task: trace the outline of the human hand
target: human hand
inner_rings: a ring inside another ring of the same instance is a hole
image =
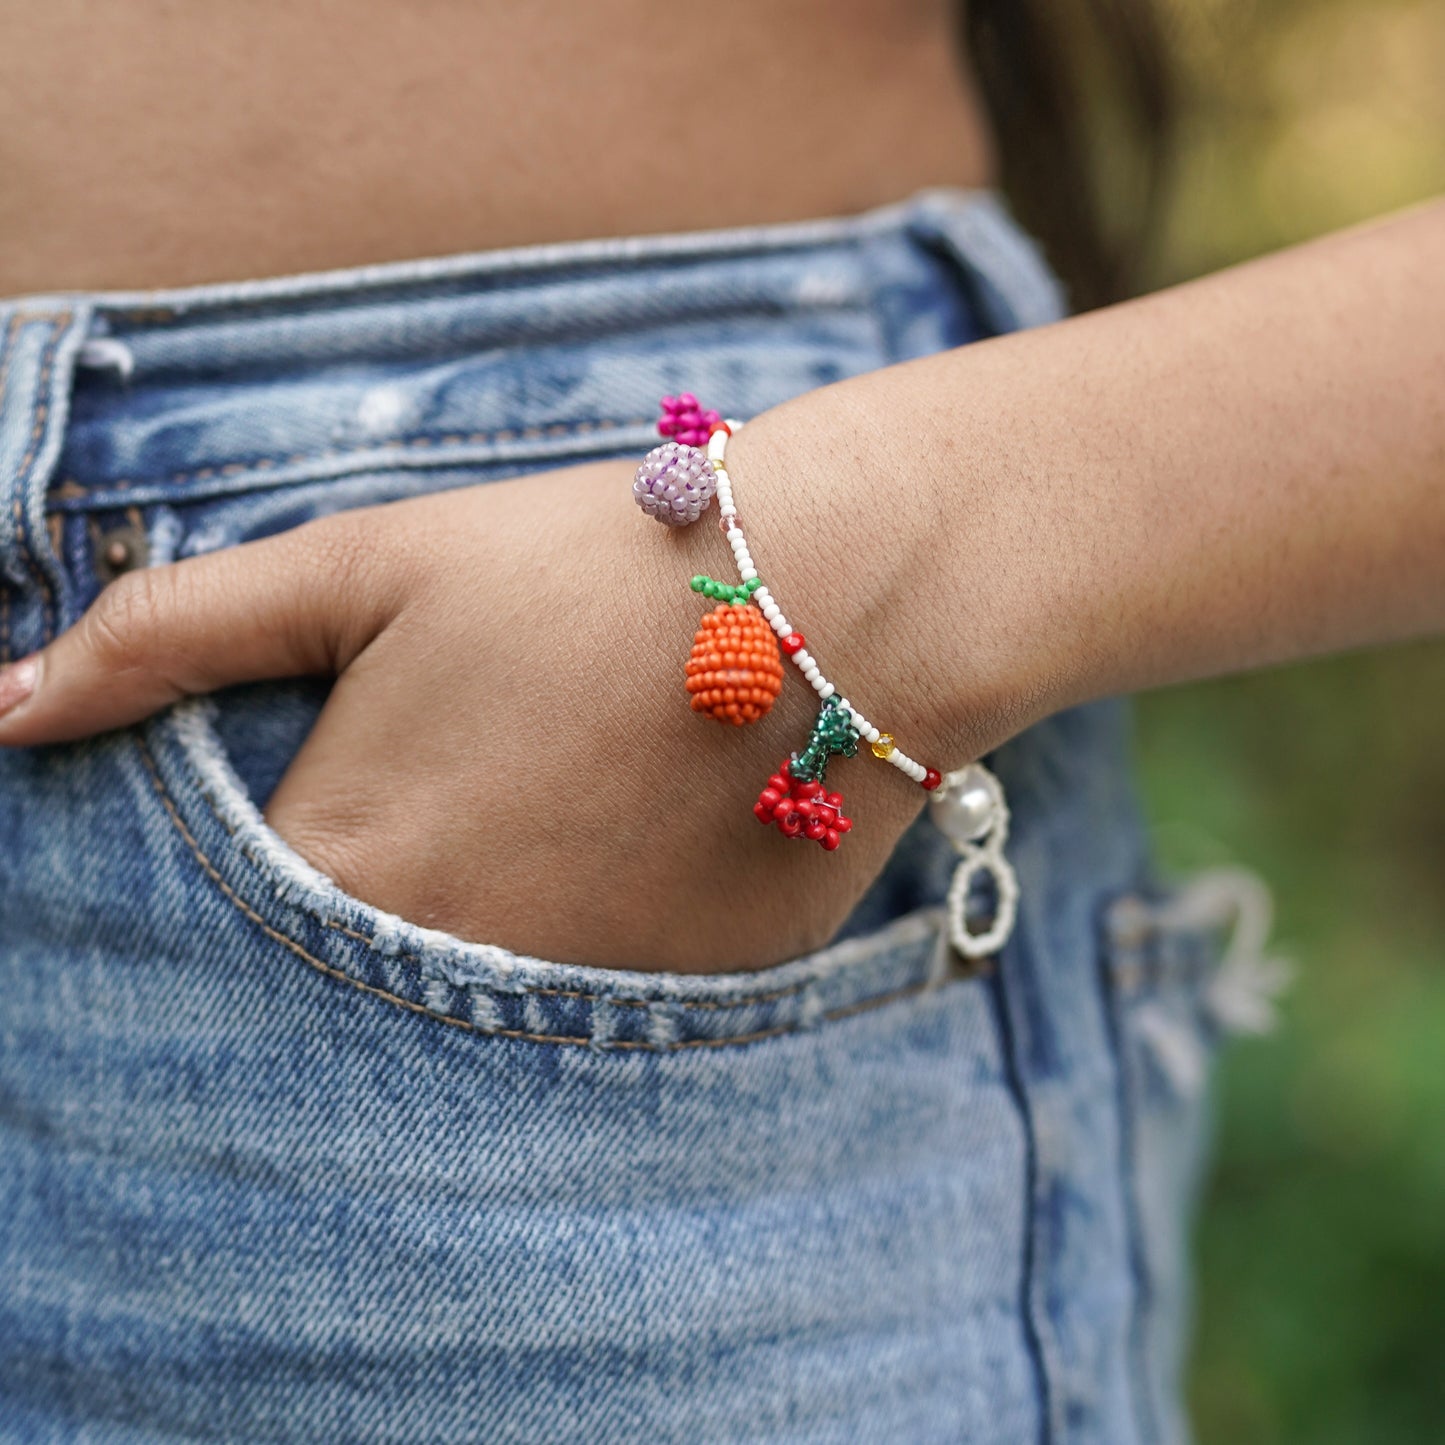
[[[924,796],[892,769],[863,758],[829,775],[858,824],[834,854],[759,827],[751,806],[780,759],[805,741],[815,715],[814,696],[792,670],[769,717],[747,728],[722,727],[689,711],[683,669],[698,619],[711,605],[687,588],[694,572],[724,577],[731,561],[711,522],[677,532],[642,520],[629,498],[633,462],[607,462],[339,514],[272,538],[120,578],[73,628],[0,680],[0,699],[32,670],[33,690],[0,718],[0,744],[60,742],[134,722],[179,698],[247,680],[322,673],[338,679],[318,722],[267,805],[267,821],[295,850],[350,894],[420,924],[531,954],[600,966],[713,970],[764,967],[826,942],[879,869]],[[788,573],[790,605],[811,572],[808,535],[776,520],[764,553]],[[746,497],[761,515],[787,506],[759,473]],[[877,692],[891,685],[880,655]]]

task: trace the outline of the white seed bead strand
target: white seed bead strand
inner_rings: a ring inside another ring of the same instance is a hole
[[[728,437],[743,426],[742,421],[729,418],[725,424],[728,429],[715,431],[708,440],[707,455],[715,471],[720,520],[743,583],[757,579],[757,570],[749,552],[737,511],[725,458]],[[800,648],[790,656],[792,661],[823,702],[834,696],[837,690],[805,648]],[[786,637],[795,630],[765,586],[754,588],[752,599],[778,637]],[[895,745],[885,759],[912,781],[922,785],[929,770]],[[842,699],[841,706],[850,716],[853,727],[862,739],[871,745],[882,736],[880,730],[846,700]]]

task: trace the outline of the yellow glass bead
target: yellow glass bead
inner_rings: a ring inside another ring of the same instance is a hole
[[[888,759],[893,752],[895,747],[893,736],[885,732],[879,735],[878,739],[870,744],[871,750],[878,759]]]

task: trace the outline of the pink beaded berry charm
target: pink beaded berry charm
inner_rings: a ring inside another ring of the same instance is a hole
[[[720,414],[715,410],[704,410],[694,394],[684,393],[676,397],[667,396],[662,398],[660,404],[662,413],[657,428],[660,434],[688,446],[705,447],[713,430],[724,425]]]

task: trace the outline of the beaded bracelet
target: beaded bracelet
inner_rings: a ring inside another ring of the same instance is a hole
[[[732,550],[740,584],[730,585],[702,575],[691,578],[691,589],[719,603],[701,622],[685,672],[693,710],[722,722],[743,726],[766,715],[782,689],[781,652],[787,654],[820,698],[820,712],[807,745],[783,761],[760,794],[753,811],[763,825],[774,825],[787,838],[807,838],[834,852],[852,826],[841,793],[826,789],[826,769],[832,756],[855,757],[860,741],[929,793],[930,815],[961,856],[947,899],[950,940],[965,957],[980,958],[997,951],[1011,933],[1017,910],[1018,881],[1002,850],[1007,837],[1008,811],[999,779],[978,762],[945,776],[905,754],[890,734],[873,725],[828,679],[761,579],[748,548],[726,464],[726,442],[744,423],[701,408],[695,395],[664,396],[658,430],[667,441],[646,454],[633,483],[634,499],[646,514],[672,527],[692,524],[718,499],[720,527]],[[975,878],[981,874],[993,879],[993,919],[985,931],[971,932],[967,917]]]

